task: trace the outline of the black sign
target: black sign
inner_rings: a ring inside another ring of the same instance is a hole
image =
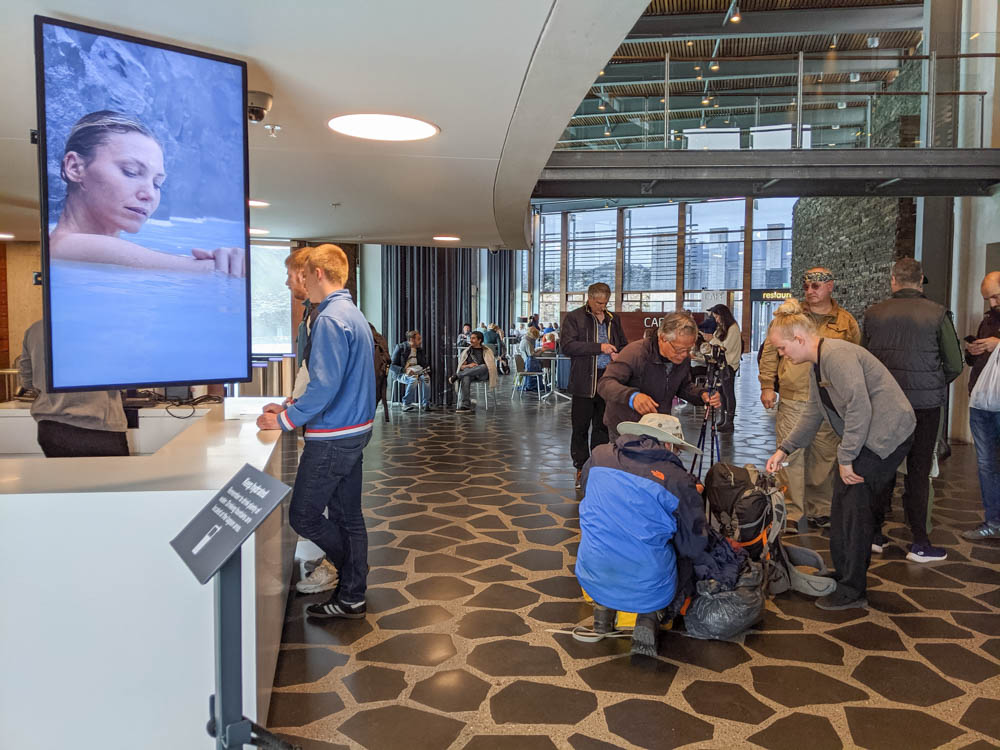
[[[201,584],[206,583],[280,503],[290,490],[284,483],[246,464],[185,527],[170,543]]]

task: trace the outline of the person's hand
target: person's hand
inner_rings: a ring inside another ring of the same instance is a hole
[[[619,355],[617,352],[616,353],[612,353],[610,356],[612,362],[616,361],[618,359]]]
[[[267,414],[280,414],[285,408],[284,406],[276,403],[269,403],[262,408],[262,413]]]
[[[721,395],[717,392],[710,395],[708,392],[703,392],[701,396],[703,402],[707,405],[716,408],[721,408],[722,404],[721,399]]]
[[[777,393],[772,389],[763,389],[760,398],[762,405],[767,409],[773,408],[777,400]]]
[[[195,260],[212,260],[214,264],[214,269],[225,274],[241,278],[245,276],[245,249],[236,247],[220,247],[212,251],[208,251],[200,248],[193,248],[191,252]]]
[[[633,400],[633,409],[641,415],[644,415],[657,412],[659,404],[649,396],[642,393],[638,393]]]
[[[610,355],[617,354],[617,348],[613,345],[609,343],[602,343],[601,346],[601,353]]]
[[[1000,338],[994,337],[987,337],[989,338],[978,339],[968,344],[967,348],[969,353],[974,356],[992,352],[1000,342]]]
[[[863,483],[864,481],[863,477],[855,473],[853,469],[853,464],[838,464],[841,480],[847,485],[853,485]]]
[[[260,430],[277,430],[281,429],[278,420],[277,414],[268,411],[257,418],[256,423]]]
[[[787,457],[787,455],[784,450],[778,449],[768,460],[765,468],[768,473],[775,473],[782,468],[782,464]]]

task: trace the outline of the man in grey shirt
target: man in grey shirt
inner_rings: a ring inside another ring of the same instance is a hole
[[[39,320],[32,324],[25,333],[22,351],[17,364],[22,385],[28,389],[36,389],[38,394],[29,411],[37,423],[37,440],[46,457],[73,457],[128,456],[129,451],[126,435],[127,425],[120,392],[115,390],[49,393],[46,372],[43,323]]]
[[[838,472],[835,476],[831,508],[830,550],[836,572],[837,587],[834,592],[817,600],[817,607],[830,610],[865,607],[867,574],[875,530],[874,506],[879,492],[891,479],[912,445],[916,421],[912,407],[891,372],[869,352],[856,344],[835,339],[819,339],[815,325],[795,300],[787,300],[776,313],[768,337],[778,353],[794,363],[810,362],[810,400],[794,428],[767,462],[767,472],[776,472],[789,454],[809,444],[824,419],[842,439],[837,452]]]

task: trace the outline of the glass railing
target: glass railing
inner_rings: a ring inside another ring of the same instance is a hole
[[[877,36],[868,37],[871,48],[808,53],[695,59],[674,41],[656,46],[627,42],[601,72],[556,145],[556,150],[676,150],[913,148],[985,148],[985,121],[997,57],[997,34],[973,33],[958,38],[932,40],[941,52],[923,53],[924,44],[904,50],[880,48]],[[668,57],[671,49],[681,54]]]

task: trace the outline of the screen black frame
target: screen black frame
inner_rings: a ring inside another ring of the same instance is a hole
[[[249,148],[247,112],[247,65],[245,61],[55,18],[35,14],[34,20],[37,128],[39,133],[38,148],[40,207],[44,347],[46,356],[45,367],[48,391],[53,393],[83,391],[116,390],[202,384],[213,384],[250,381],[252,356],[251,301],[249,182]],[[43,29],[45,25],[57,26],[186,55],[199,57],[237,66],[242,72],[242,103],[244,214],[246,349],[247,354],[245,371],[241,377],[160,381],[111,383],[96,385],[54,387],[53,382],[53,360],[51,326],[51,286],[49,282],[50,257],[48,219],[49,193],[47,159],[47,134]]]

